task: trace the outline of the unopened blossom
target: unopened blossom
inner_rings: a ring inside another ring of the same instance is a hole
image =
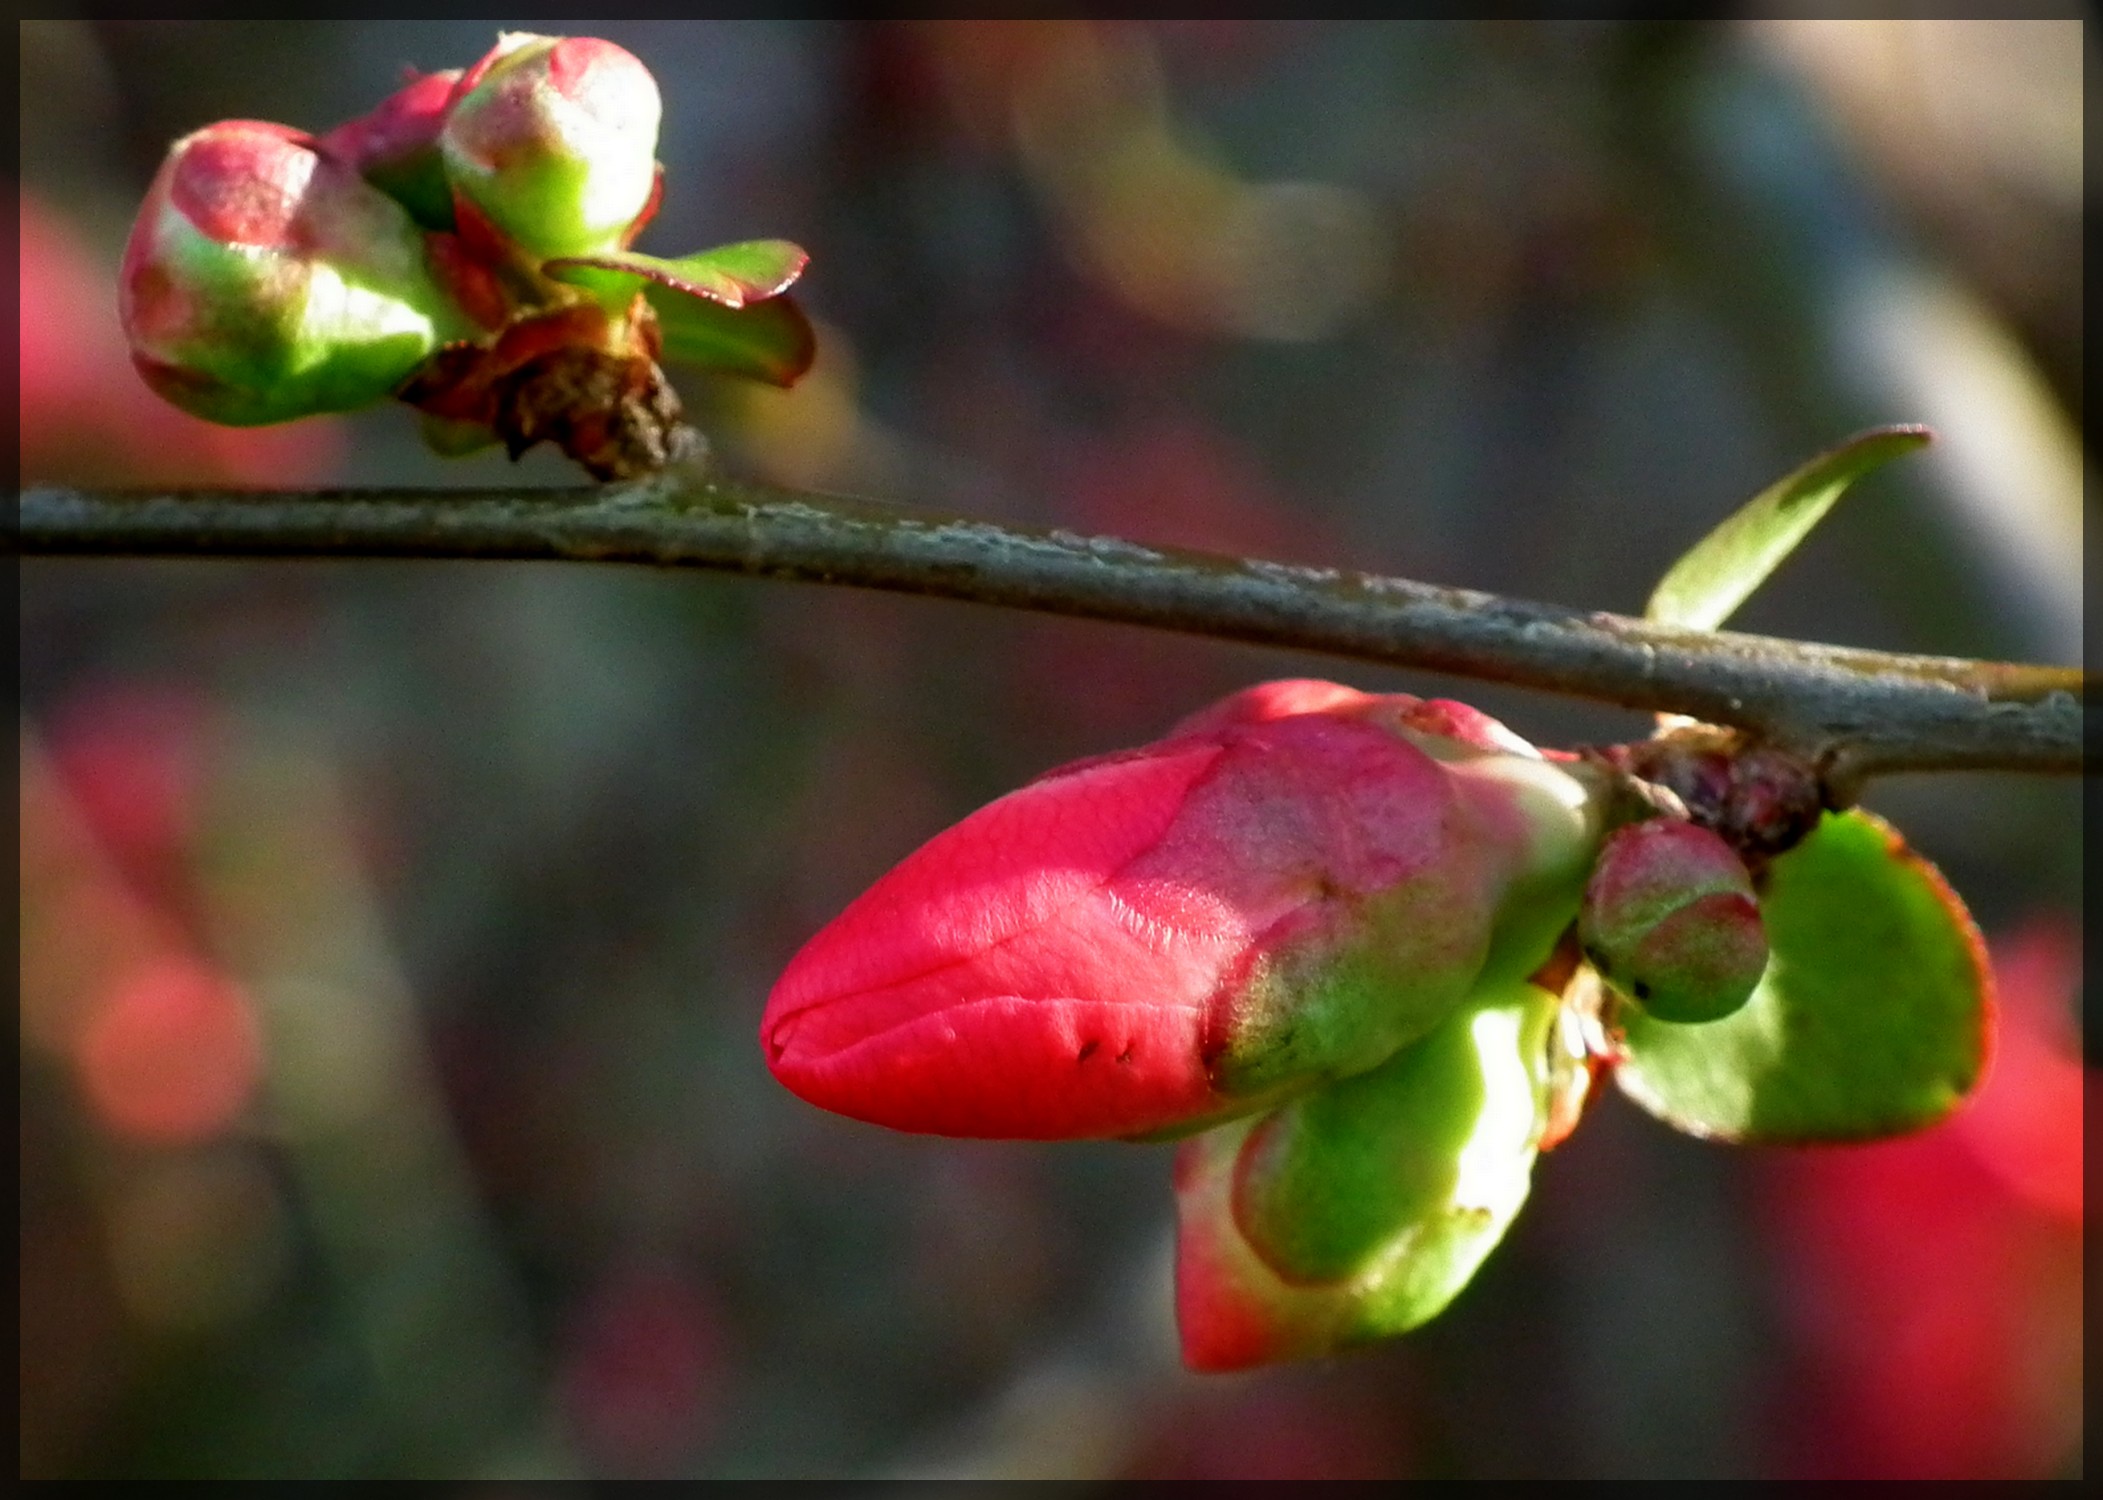
[[[625,49],[602,39],[509,33],[459,81],[438,139],[451,185],[507,241],[534,257],[580,256],[623,246],[654,201],[657,180],[656,145],[661,116],[661,95],[648,69]]]
[[[1177,1309],[1184,1361],[1195,1370],[1222,1370],[1305,1357],[1404,1332],[1437,1315],[1465,1286],[1521,1209],[1549,1113],[1548,1044],[1557,999],[1525,981],[1505,981],[1473,994],[1429,1035],[1402,1049],[1378,1068],[1304,1095],[1265,1115],[1232,1123],[1183,1143],[1175,1163],[1178,1212]]]
[[[761,1026],[769,1064],[786,1087],[824,1108],[899,1129],[968,1136],[1063,1138],[1191,1131],[1374,1067],[1438,1026],[1488,976],[1522,977],[1538,966],[1570,920],[1599,830],[1592,787],[1485,717],[1461,706],[1293,680],[1246,690],[1201,713],[1152,746],[1068,765],[989,805],[925,845],[865,893],[793,958],[771,995]]]
[[[366,180],[400,203],[426,229],[449,230],[453,224],[452,194],[437,140],[463,70],[453,69],[416,76],[368,113],[335,128],[322,138],[322,147],[354,167]]]
[[[268,122],[233,120],[206,127],[175,142],[154,181],[127,243],[121,274],[120,312],[136,366],[156,393],[194,414],[229,425],[257,425],[363,406],[388,395],[444,340],[460,330],[460,316],[429,277],[422,238],[405,210],[300,131]]]
[[[1711,830],[1662,816],[1618,829],[1606,840],[1585,890],[1578,932],[1588,958],[1610,984],[1661,1020],[1691,1024],[1717,1020],[1740,1009],[1752,995],[1768,965],[1768,945],[1750,873],[1730,845]]]

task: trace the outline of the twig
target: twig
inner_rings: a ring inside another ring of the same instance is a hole
[[[21,494],[18,548],[27,554],[565,559],[693,567],[915,593],[1163,628],[1517,685],[1734,726],[1813,758],[1838,785],[1897,770],[1992,769],[2069,773],[2083,769],[2083,676],[2073,669],[1894,654],[1724,632],[1693,632],[1451,587],[932,514],[854,498],[791,491],[715,475],[672,473],[624,484],[566,490],[164,491],[134,493],[35,488]]]

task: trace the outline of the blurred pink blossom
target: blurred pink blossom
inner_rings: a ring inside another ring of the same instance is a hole
[[[618,1477],[669,1477],[708,1440],[714,1423],[725,1358],[716,1315],[703,1288],[677,1266],[648,1260],[614,1266],[571,1312],[561,1349],[556,1395],[571,1431],[598,1470]]]
[[[2043,919],[1994,945],[2001,999],[2000,1032],[1990,1074],[1974,1103],[1947,1122],[1921,1134],[1867,1146],[1818,1148],[1775,1155],[1766,1164],[1764,1198],[1781,1245],[1793,1332],[1810,1377],[1792,1391],[1786,1415],[1794,1470],[1813,1478],[2040,1478],[2054,1475],[2078,1444],[2082,1323],[2082,1066],[2075,1051],[2066,1001],[2079,985],[2079,939],[2064,922]]]

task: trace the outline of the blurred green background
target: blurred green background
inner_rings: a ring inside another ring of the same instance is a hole
[[[1868,797],[1950,876],[1993,943],[2007,1002],[1995,1106],[1903,1144],[1806,1152],[1727,1150],[1679,1137],[1610,1096],[1537,1171],[1533,1202],[1471,1290],[1419,1334],[1351,1358],[1224,1378],[1179,1369],[1171,1319],[1169,1147],[913,1139],[817,1113],[771,1083],[755,1035],[769,983],[801,941],[920,840],[1053,763],[1147,740],[1214,696],[1268,676],[1333,675],[1364,689],[1466,697],[1543,745],[1639,736],[1639,717],[1554,698],[1259,649],[875,594],[580,565],[32,560],[21,563],[22,1463],[25,1476],[1955,1477],[2080,1471],[2079,786],[2014,775],[1891,778]],[[611,37],[647,62],[665,91],[665,207],[638,247],[666,255],[763,235],[803,243],[822,354],[796,392],[682,383],[722,462],[749,474],[1012,520],[1380,571],[1625,613],[1708,524],[1805,456],[1874,421],[1928,421],[1941,443],[1864,485],[1734,625],[1861,646],[2064,662],[2081,658],[2081,22],[537,22],[520,28]],[[466,66],[495,40],[491,22],[108,22],[21,23],[22,480],[87,483],[565,485],[578,477],[555,455],[438,460],[400,408],[252,433],[209,429],[158,405],[129,371],[114,315],[114,270],[131,214],[169,140],[217,117],[328,129],[420,69]]]

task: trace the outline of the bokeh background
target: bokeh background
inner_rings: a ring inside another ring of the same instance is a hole
[[[1611,1095],[1538,1170],[1532,1205],[1469,1292],[1419,1334],[1345,1359],[1225,1378],[1180,1370],[1171,1320],[1169,1147],[912,1139],[818,1113],[770,1082],[755,1031],[770,980],[804,938],[923,838],[1055,762],[1146,740],[1217,694],[1274,675],[1469,698],[1541,744],[1638,736],[1637,717],[1560,699],[1221,643],[874,594],[584,565],[30,560],[21,580],[21,1444],[25,1476],[2038,1476],[2079,1472],[2082,1313],[2078,785],[2009,775],[1891,778],[1867,798],[1945,869],[1992,940],[2006,1001],[2001,1060],[1982,1105],[1922,1138],[1861,1149],[1738,1151],[1682,1139]],[[1668,561],[1727,509],[1816,450],[1873,421],[1929,421],[1941,443],[1863,486],[1734,624],[1853,645],[2064,662],[2080,660],[2082,23],[538,22],[526,29],[607,35],[642,56],[664,85],[667,198],[640,247],[668,254],[763,235],[805,244],[821,359],[795,393],[684,382],[722,461],[752,475],[1008,519],[1345,566],[1634,613]],[[422,69],[466,65],[495,40],[490,22],[41,22],[21,26],[22,479],[86,483],[559,485],[576,479],[556,456],[432,458],[400,408],[252,433],[209,429],[157,404],[126,365],[112,288],[127,222],[169,139],[241,115],[325,130]]]

